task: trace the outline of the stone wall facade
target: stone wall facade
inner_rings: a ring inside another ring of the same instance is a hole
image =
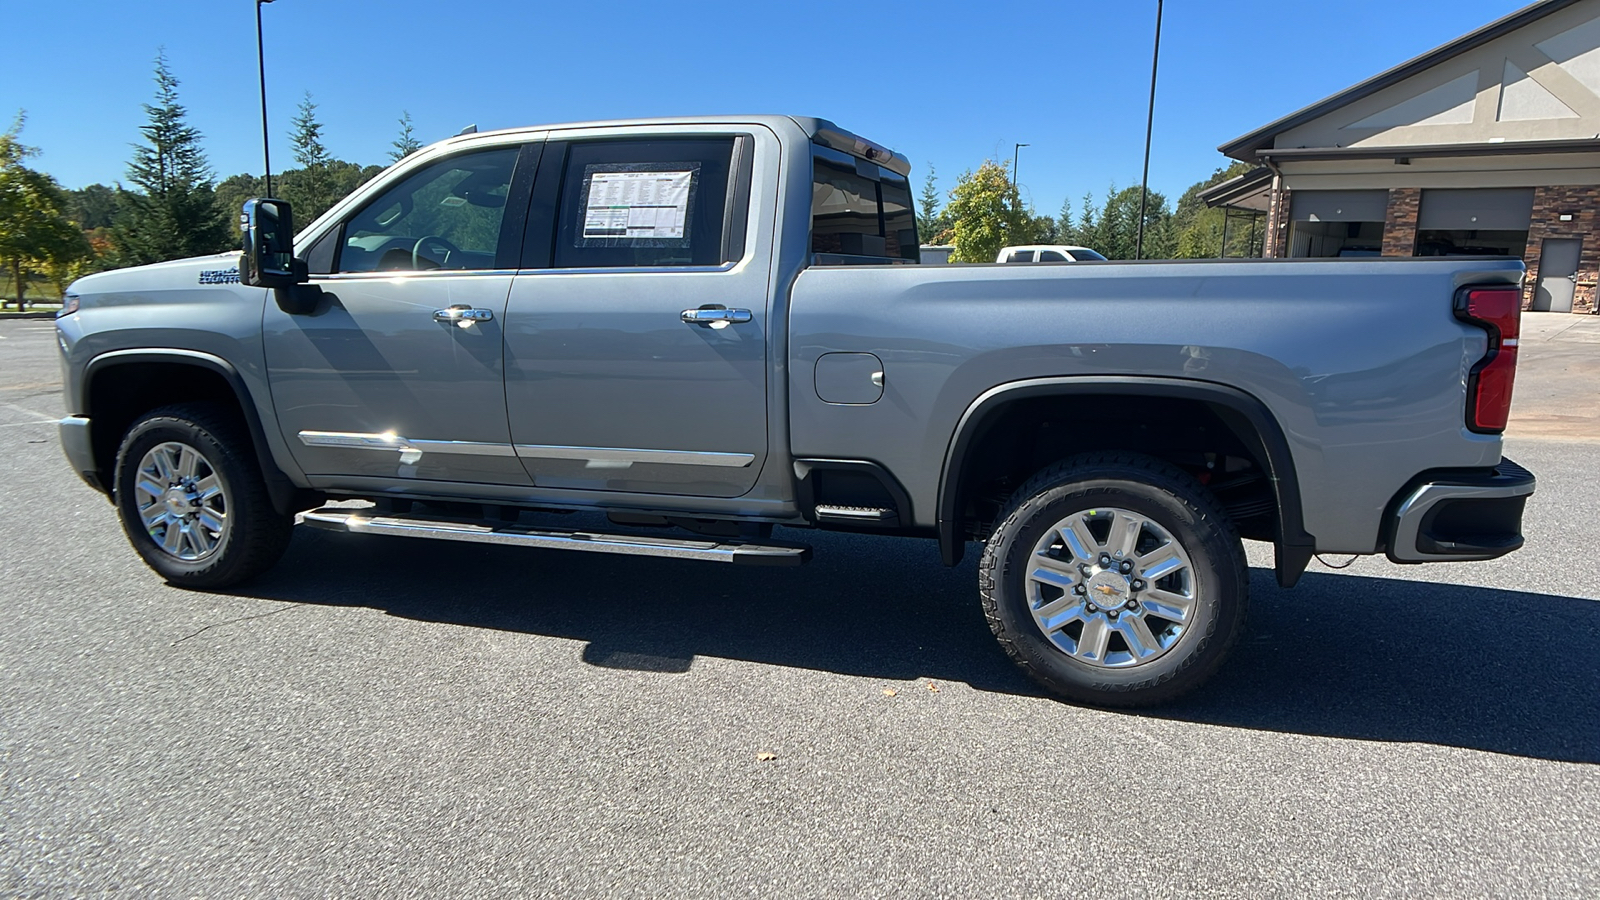
[[[1527,278],[1524,289],[1524,309],[1530,308],[1537,289],[1542,242],[1547,238],[1579,238],[1583,240],[1573,306],[1573,313],[1600,313],[1600,185],[1541,187],[1535,189],[1529,234],[1524,257],[1527,267]],[[1381,255],[1387,257],[1409,257],[1415,253],[1418,220],[1423,190],[1418,188],[1390,188],[1388,195]],[[1289,253],[1291,190],[1284,188],[1273,192],[1269,202],[1262,254],[1265,258],[1286,257]]]
[[[1594,313],[1596,309],[1596,284],[1600,277],[1600,186],[1558,186],[1535,188],[1528,242],[1524,257],[1528,272],[1524,290],[1524,309],[1531,308],[1536,293],[1543,242],[1546,238],[1578,238],[1583,240],[1573,300],[1573,313]],[[1563,215],[1571,217],[1566,221],[1560,220]]]
[[[1272,192],[1269,203],[1262,249],[1262,258],[1282,258],[1288,256],[1288,245],[1292,191],[1287,188],[1281,188]]]
[[[1388,195],[1381,255],[1385,257],[1409,257],[1415,254],[1417,225],[1422,191],[1416,188],[1391,188]]]

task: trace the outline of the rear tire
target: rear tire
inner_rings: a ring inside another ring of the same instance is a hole
[[[175,586],[200,589],[222,588],[243,582],[274,566],[288,546],[295,520],[274,509],[247,431],[228,409],[212,404],[180,404],[154,410],[137,419],[124,437],[116,460],[114,500],[130,543],[148,565]]]
[[[1064,699],[1093,705],[1129,707],[1166,703],[1198,687],[1218,669],[1242,630],[1248,603],[1248,572],[1241,541],[1233,525],[1200,483],[1184,472],[1158,459],[1133,453],[1093,453],[1069,458],[1037,474],[1016,492],[986,546],[979,572],[982,601],[988,623],[1007,653],[1034,680]]]

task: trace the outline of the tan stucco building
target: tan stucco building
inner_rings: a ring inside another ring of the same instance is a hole
[[[1529,270],[1526,304],[1531,308],[1595,313],[1600,264],[1600,0],[1544,0],[1218,148],[1229,157],[1258,164],[1260,168],[1206,191],[1208,204],[1265,213],[1264,256],[1316,257],[1506,255],[1524,258]]]

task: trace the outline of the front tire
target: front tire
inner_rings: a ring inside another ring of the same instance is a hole
[[[1037,474],[1016,492],[987,544],[980,566],[980,588],[985,614],[1002,647],[1031,678],[1064,699],[1093,705],[1129,707],[1166,703],[1199,686],[1217,670],[1242,630],[1248,602],[1248,572],[1240,539],[1229,518],[1195,479],[1164,461],[1133,453],[1094,453],[1066,459]]]
[[[115,501],[127,537],[144,561],[170,583],[184,588],[215,589],[242,583],[274,565],[288,547],[294,519],[278,512],[273,506],[249,438],[241,424],[224,407],[208,404],[184,404],[160,408],[140,417],[126,433],[118,453],[115,478]]]

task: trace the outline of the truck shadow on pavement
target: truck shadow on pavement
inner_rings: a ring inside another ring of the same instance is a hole
[[[743,568],[703,563],[317,533],[302,529],[283,563],[244,591],[263,599],[324,605],[371,607],[403,618],[584,641],[584,663],[670,675],[689,672],[698,655],[901,682],[916,679],[966,683],[976,689],[1048,699],[1000,653],[977,607],[973,556],[954,572],[940,566],[933,542],[804,534],[817,548],[817,561],[798,569]],[[1474,587],[1333,574],[1308,574],[1293,592],[1278,589],[1269,570],[1253,570],[1250,626],[1219,675],[1184,702],[1135,715],[1229,727],[1362,740],[1428,743],[1566,762],[1600,763],[1600,601]]]

